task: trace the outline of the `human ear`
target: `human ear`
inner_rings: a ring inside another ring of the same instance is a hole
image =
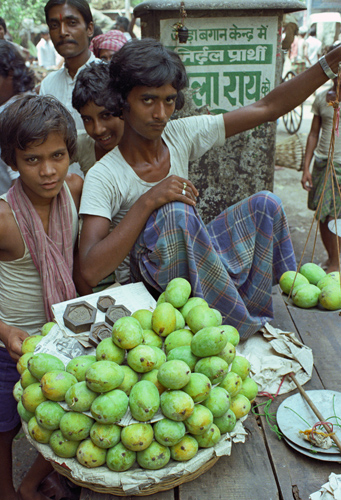
[[[89,38],[92,38],[94,34],[94,23],[92,22],[90,22],[87,27],[87,33]]]

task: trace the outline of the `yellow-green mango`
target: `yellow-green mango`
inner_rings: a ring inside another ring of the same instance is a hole
[[[80,355],[70,360],[66,366],[66,371],[70,373],[75,376],[78,382],[85,381],[85,375],[86,371],[90,366],[92,364],[96,362],[97,360],[95,355]]]
[[[300,274],[301,274],[306,277],[311,284],[316,285],[325,275],[326,277],[326,272],[321,267],[314,263],[309,262],[311,263],[306,263],[300,267]]]
[[[340,279],[339,274],[338,272],[332,272],[334,273],[329,273],[318,281],[317,286],[321,289],[322,289],[327,286],[330,285],[337,283],[340,283]]]
[[[279,283],[281,289],[285,294],[289,295],[290,292],[293,286],[295,287],[301,284],[309,284],[309,282],[307,278],[298,272],[297,274],[295,271],[287,271],[282,274],[280,278]]]
[[[246,377],[243,381],[241,389],[238,394],[242,394],[245,396],[252,402],[256,397],[258,393],[258,386],[256,382],[251,378],[250,377]]]
[[[130,367],[135,371],[139,373],[144,373],[150,371],[155,368],[157,363],[158,359],[156,352],[152,346],[142,344],[135,347],[128,352],[127,357],[127,362]]]
[[[177,347],[173,349],[168,353],[167,357],[167,361],[176,360],[181,360],[185,362],[189,367],[192,373],[193,370],[194,372],[194,368],[199,358],[192,353],[191,348],[188,344],[187,346],[183,346]]]
[[[33,376],[39,380],[41,380],[42,376],[48,371],[57,370],[61,371],[65,370],[64,364],[60,359],[53,355],[46,353],[36,353],[28,360],[27,367]]]
[[[174,348],[187,345],[188,346],[190,346],[193,337],[193,333],[188,329],[181,329],[175,331],[171,333],[165,338],[164,345],[165,351],[167,355]]]
[[[30,384],[39,382],[39,380],[34,377],[28,369],[25,369],[21,376],[20,381],[21,385],[23,388],[24,389]]]
[[[134,463],[135,463],[136,459],[136,452],[129,450],[120,442],[118,444],[107,450],[106,463],[107,467],[111,470],[117,472],[123,472],[131,468]]]
[[[131,413],[133,418],[141,422],[145,422],[151,419],[155,415],[158,410],[160,406],[160,397],[159,392],[156,386],[151,382],[147,380],[141,380],[134,385],[130,393],[129,398],[129,405]]]
[[[126,365],[121,365],[122,369],[124,373],[124,377],[123,382],[116,388],[120,390],[122,390],[128,397],[130,393],[133,386],[138,382],[139,378],[138,374],[131,368],[130,367]]]
[[[32,352],[28,352],[20,356],[20,357],[17,363],[16,367],[19,374],[22,375],[23,373],[27,368],[28,363],[29,359],[33,356],[33,353]]]
[[[156,306],[155,310],[153,311],[152,318],[152,328],[155,333],[162,337],[165,337],[175,330],[176,324],[176,316],[175,309],[169,302],[165,302]]]
[[[65,414],[65,410],[56,402],[52,401],[45,401],[40,403],[36,409],[35,412],[36,419],[39,425],[45,429],[53,431],[59,428],[60,421],[63,415]]]
[[[160,397],[161,410],[164,416],[172,420],[179,421],[184,421],[193,413],[194,409],[194,402],[192,398],[185,392],[181,390],[170,390],[162,393]]]
[[[112,331],[112,339],[115,344],[123,349],[131,349],[141,344],[143,340],[143,329],[139,321],[135,318],[131,316],[127,316],[119,319],[115,322]]]
[[[197,454],[199,446],[197,441],[194,436],[187,434],[181,439],[181,441],[170,448],[171,454],[171,458],[176,461],[187,461],[193,458]]]
[[[165,300],[170,303],[176,308],[183,307],[186,303],[191,293],[191,286],[188,280],[181,278],[175,278],[170,281],[167,286],[165,292]]]
[[[89,437],[80,443],[77,450],[76,457],[79,463],[84,466],[88,468],[95,468],[100,466],[106,463],[106,453],[107,453],[106,449],[101,448],[96,445],[92,442]]]
[[[204,305],[198,305],[191,308],[186,317],[186,322],[189,327],[194,334],[203,329],[204,328],[213,327],[217,327],[221,325],[221,314],[219,318],[215,310]]]
[[[13,390],[13,395],[14,399],[18,402],[22,400],[21,399],[23,392],[24,389],[21,383],[21,380],[18,380],[15,384]]]
[[[213,385],[218,384],[223,380],[226,375],[228,371],[228,364],[223,359],[218,356],[210,356],[203,358],[199,359],[195,366],[195,372],[202,373],[208,377]]]
[[[28,431],[31,437],[36,441],[40,443],[47,444],[53,431],[52,430],[48,430],[44,428],[39,425],[35,416],[34,416],[29,420],[28,425]]]
[[[111,424],[119,422],[124,416],[128,408],[128,397],[123,391],[118,389],[113,390],[105,393],[98,396],[94,401],[91,406],[90,410],[92,415],[95,420],[101,423],[106,424]]]
[[[175,330],[180,330],[185,328],[185,320],[183,316],[179,310],[175,308],[176,321]]]
[[[227,336],[226,332],[222,329],[218,327],[206,327],[196,332],[193,338],[191,344],[192,353],[199,357],[204,357],[216,355],[220,353],[223,350],[227,343]]]
[[[228,410],[230,406],[230,397],[227,391],[221,387],[217,386],[212,388],[209,396],[201,403],[205,406],[211,411],[214,418],[223,416]]]
[[[181,308],[180,307],[180,312],[181,312],[186,322],[187,319],[187,316],[190,310],[194,307],[198,305],[205,305],[208,307],[209,307],[207,302],[202,298],[198,297],[193,297],[189,298],[185,305]]]
[[[224,348],[217,356],[221,358],[229,365],[233,362],[233,360],[236,355],[236,349],[234,345],[230,342],[227,342],[227,343]]]
[[[151,330],[152,328],[152,311],[151,311],[147,309],[139,309],[132,314],[132,318],[133,317],[138,320],[143,330]]]
[[[168,389],[180,389],[186,385],[190,379],[191,371],[187,363],[181,360],[171,360],[162,364],[158,371],[158,379],[161,384]]]
[[[251,367],[250,363],[244,356],[238,355],[236,355],[231,365],[231,371],[237,374],[241,377],[242,380],[244,380],[249,376]]]
[[[89,411],[92,404],[95,399],[99,394],[89,389],[85,381],[81,381],[71,386],[67,391],[65,395],[65,401],[69,407],[72,411],[81,412]]]
[[[94,422],[92,418],[82,413],[70,411],[65,413],[62,417],[60,421],[60,429],[64,437],[69,440],[74,441],[80,441],[86,439],[90,434],[90,430]]]
[[[165,446],[173,446],[179,442],[184,436],[186,432],[186,427],[182,421],[175,421],[167,418],[163,418],[154,424],[154,431],[155,439],[161,444]]]
[[[227,335],[227,342],[231,343],[232,344],[236,347],[239,343],[240,341],[240,337],[239,333],[237,329],[231,325],[221,325],[220,328],[225,331],[225,332]]]
[[[160,348],[162,348],[163,342],[163,338],[158,335],[151,329],[146,329],[148,330],[143,330],[143,344]]]
[[[46,398],[52,401],[62,401],[65,399],[65,395],[68,389],[73,385],[77,383],[77,379],[71,374],[65,371],[54,370],[45,373],[41,379],[40,383],[41,387],[43,393]]]
[[[230,409],[235,415],[237,419],[239,419],[248,414],[251,409],[251,403],[249,399],[245,396],[239,393],[235,396],[231,398],[230,405]]]
[[[111,337],[103,339],[97,346],[96,349],[96,361],[107,360],[112,361],[120,365],[122,364],[125,358],[125,350],[118,346],[113,342]]]
[[[77,449],[79,445],[79,441],[71,441],[65,438],[62,433],[60,429],[53,431],[50,437],[49,444],[54,453],[58,456],[62,458],[72,458],[76,456]]]
[[[41,334],[42,336],[46,336],[50,331],[56,324],[56,323],[52,321],[53,322],[48,322],[43,325],[41,329]]]
[[[47,400],[43,393],[39,382],[28,385],[23,391],[21,400],[24,407],[28,412],[34,413],[38,405],[42,402]]]
[[[232,410],[229,409],[223,416],[214,418],[213,422],[219,429],[222,435],[228,432],[232,432],[236,424],[236,417]]]
[[[309,285],[305,285],[299,286],[294,288],[292,295],[292,300],[294,304],[298,307],[303,308],[310,308],[314,307],[318,304],[319,298],[320,293],[321,295],[321,290],[316,286],[312,284],[307,284]]]
[[[213,422],[213,415],[211,411],[207,408],[201,404],[196,404],[193,413],[184,421],[185,425],[188,432],[193,435],[198,435],[202,434],[210,428]]]
[[[22,344],[21,348],[22,354],[24,354],[28,352],[34,352],[35,348],[38,344],[43,338],[43,336],[41,335],[33,335],[25,338]]]
[[[153,470],[157,470],[162,468],[166,466],[170,459],[170,449],[167,447],[162,445],[156,441],[153,441],[145,450],[137,452],[137,461],[140,466],[145,469]]]
[[[223,380],[219,385],[225,389],[226,389],[230,396],[233,397],[238,394],[238,393],[241,389],[243,380],[242,379],[238,374],[232,371],[229,371]]]
[[[151,424],[138,423],[134,423],[122,428],[121,436],[121,440],[124,446],[129,450],[137,452],[146,449],[150,445],[153,440],[154,436],[153,428]]]
[[[216,445],[220,439],[221,435],[219,428],[213,423],[207,431],[200,435],[196,435],[195,437],[197,441],[200,448],[208,448],[212,447]]]
[[[341,291],[339,283],[336,282],[335,284],[331,284],[323,288],[319,297],[319,302],[325,309],[330,310],[336,310],[341,308]]]
[[[163,363],[165,363],[167,359],[166,360],[166,355],[164,351],[162,349],[155,346],[148,346],[151,347],[153,349],[156,355],[156,363],[153,369],[159,369]]]
[[[118,387],[123,381],[124,377],[124,373],[120,365],[112,361],[105,360],[101,361],[98,361],[92,364],[88,368],[85,373],[85,380],[89,389],[95,392],[101,393],[108,392]]]
[[[207,398],[210,393],[212,385],[210,379],[205,375],[201,373],[192,373],[189,381],[187,385],[182,388],[183,392],[184,391],[193,399],[194,403],[199,403],[203,401]]]
[[[101,448],[106,449],[116,445],[120,440],[121,433],[121,429],[118,425],[114,424],[103,424],[96,421],[92,426],[90,430],[90,438],[94,444]]]
[[[158,371],[158,369],[154,369],[141,375],[141,380],[146,380],[152,382],[157,388],[160,396],[166,389],[160,382],[159,382],[157,377]]]
[[[35,414],[26,410],[23,405],[21,401],[22,400],[18,401],[17,408],[18,413],[21,419],[28,423],[29,421]]]

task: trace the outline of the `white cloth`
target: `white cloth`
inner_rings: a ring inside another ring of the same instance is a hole
[[[0,261],[0,320],[9,325],[18,327],[30,334],[37,333],[39,329],[47,321],[44,310],[43,294],[40,276],[32,260],[31,255],[23,238],[25,248],[23,257],[12,261]],[[78,233],[78,217],[77,210],[70,191],[66,183],[64,184],[71,199],[73,232],[73,242],[75,243]],[[7,194],[0,196],[0,200],[7,200]],[[4,345],[0,340],[0,346],[4,347]]]
[[[309,58],[310,64],[311,66],[318,62],[318,57],[321,50],[322,42],[315,37],[311,36],[310,36],[305,40],[305,44],[308,58]],[[309,62],[307,61],[307,62],[309,66]]]
[[[42,37],[36,46],[38,62],[39,65],[47,69],[51,69],[56,66],[57,53],[51,40],[47,40]]]
[[[145,193],[158,182],[147,182],[141,179],[124,159],[120,152],[119,147],[116,147],[95,164],[88,172],[85,179],[80,209],[80,215],[93,215],[103,217],[112,221],[114,226],[118,225],[136,201]],[[197,159],[214,146],[222,146],[225,141],[225,129],[222,115],[201,115],[169,121],[163,133],[162,137],[169,150],[170,156],[170,169],[167,176],[175,175],[188,178],[188,162]],[[126,259],[115,271],[116,280],[123,284],[129,277],[128,259]]]
[[[84,176],[92,166],[96,163],[95,148],[95,141],[85,132],[79,132],[77,139],[77,155],[75,161],[79,163],[82,173],[83,171]]]
[[[67,109],[69,110],[75,121],[77,130],[84,130],[83,122],[79,113],[72,107],[72,94],[75,84],[77,76],[82,69],[93,61],[102,62],[101,60],[95,57],[93,53],[89,51],[90,56],[86,63],[79,68],[74,78],[71,77],[64,63],[63,67],[58,70],[52,72],[45,77],[41,83],[40,90],[41,95],[51,94],[64,104]]]
[[[333,106],[328,106],[327,104],[326,97],[329,89],[328,89],[318,94],[315,99],[312,106],[312,113],[320,117],[321,119],[321,125],[319,141],[314,153],[317,158],[325,160],[328,159],[333,123],[333,119],[334,111]],[[341,164],[341,137],[335,134],[334,154],[334,161]]]

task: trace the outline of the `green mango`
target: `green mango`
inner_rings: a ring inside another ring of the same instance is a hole
[[[212,326],[214,327],[206,327],[198,331],[194,336],[191,343],[191,347],[193,354],[199,357],[205,357],[210,356],[217,355],[223,350],[227,343],[227,335],[225,331],[221,328]]]
[[[195,437],[197,441],[200,448],[209,448],[215,446],[219,441],[221,437],[221,434],[219,428],[213,423],[209,429],[207,431],[200,435],[196,435]]]
[[[183,316],[179,310],[177,309],[175,309],[176,323],[175,327],[175,331],[178,330],[184,329],[185,327],[185,320]]]
[[[151,419],[155,415],[159,408],[160,404],[160,399],[159,392],[156,386],[151,382],[147,380],[141,380],[134,385],[130,393],[129,400],[129,405],[133,418],[141,422],[145,422]]]
[[[236,355],[236,349],[234,345],[230,342],[227,342],[227,343],[224,348],[217,356],[221,358],[229,365],[233,362],[233,360]]]
[[[53,322],[48,322],[43,325],[41,329],[41,334],[42,336],[46,336],[50,331],[56,324],[56,323],[52,321]]]
[[[182,421],[175,421],[167,418],[163,418],[154,424],[154,432],[155,438],[161,445],[168,446],[173,446],[179,442],[184,436],[186,432],[186,427]]]
[[[256,382],[251,378],[250,377],[246,377],[243,381],[241,389],[239,393],[244,395],[245,396],[252,402],[256,397],[258,393],[258,386]]]
[[[28,385],[23,391],[21,400],[24,407],[28,412],[34,413],[38,405],[43,402],[47,400],[43,393],[39,382]]]
[[[177,421],[184,421],[193,413],[194,409],[194,401],[188,394],[181,390],[170,390],[162,393],[160,397],[161,410],[165,417]]]
[[[187,316],[190,310],[194,307],[198,305],[205,305],[209,307],[207,302],[202,298],[198,297],[190,297],[184,306],[180,308],[180,312],[181,312],[186,322],[187,320]]]
[[[13,395],[14,399],[18,402],[22,400],[21,399],[23,392],[24,389],[21,383],[21,380],[18,380],[15,384],[13,390]]]
[[[135,318],[131,316],[127,316],[118,319],[114,324],[112,331],[112,339],[115,344],[123,349],[131,349],[141,344],[143,340],[143,329],[139,321]]]
[[[103,424],[98,422],[94,422],[90,430],[90,438],[95,445],[101,448],[106,449],[116,445],[120,440],[121,433],[121,429],[118,425],[114,424]]]
[[[135,347],[128,352],[127,357],[127,362],[130,367],[135,371],[139,373],[144,373],[150,371],[155,368],[158,360],[157,354],[153,347],[146,345],[142,344]]]
[[[167,286],[165,292],[165,300],[170,303],[176,308],[183,307],[186,303],[191,293],[191,286],[188,280],[181,278],[175,278],[170,281]]]
[[[98,396],[94,401],[91,406],[90,411],[94,419],[99,422],[105,424],[111,424],[119,422],[124,416],[128,408],[128,397],[123,391],[118,389],[113,390],[105,393]]]
[[[28,360],[27,367],[33,376],[39,380],[41,380],[42,376],[47,372],[54,370],[64,371],[65,369],[64,363],[58,358],[56,356],[46,353],[36,353]]]
[[[122,364],[125,358],[125,350],[113,343],[112,337],[103,339],[97,346],[96,349],[96,361],[107,360],[112,361],[120,365]]]
[[[87,438],[90,434],[90,430],[94,422],[92,418],[84,414],[77,412],[70,411],[65,413],[62,417],[59,424],[60,425],[60,429],[65,439],[72,441],[80,441]]]
[[[33,353],[35,349],[39,342],[43,339],[43,335],[31,335],[33,336],[26,337],[23,342],[21,348],[22,354],[24,354],[28,352],[32,352]]]
[[[229,371],[223,380],[219,385],[221,387],[225,389],[226,389],[230,396],[231,397],[233,397],[238,394],[238,393],[241,389],[243,380],[242,379],[238,374],[232,371]]]
[[[163,342],[163,338],[158,335],[151,329],[146,329],[148,330],[143,330],[143,344],[160,348],[162,348]]]
[[[52,401],[62,401],[65,399],[65,395],[68,389],[73,385],[77,383],[77,379],[71,373],[64,371],[54,370],[48,372],[44,374],[40,381],[41,387],[43,393],[46,398]]]
[[[28,431],[32,439],[33,439],[38,442],[43,444],[47,444],[53,431],[44,428],[39,425],[35,416],[34,416],[29,420],[28,425]]]
[[[185,362],[188,366],[191,371],[194,371],[194,368],[199,358],[192,353],[191,348],[191,347],[187,345],[188,346],[183,346],[177,347],[173,349],[168,353],[167,357],[167,361],[176,360],[181,360]]]
[[[227,335],[227,342],[232,344],[236,347],[239,344],[240,340],[240,336],[238,330],[234,327],[230,325],[221,325],[220,327]]]
[[[152,328],[152,311],[151,311],[147,309],[139,309],[132,314],[132,318],[133,317],[138,320],[143,330],[151,330]]]
[[[190,379],[191,371],[187,363],[183,361],[179,360],[172,360],[166,362],[162,364],[158,371],[158,379],[161,384],[168,389],[180,389],[186,385]]]
[[[40,403],[36,409],[35,414],[38,424],[45,429],[53,431],[58,429],[60,424],[61,419],[65,413],[65,411],[57,402],[51,401],[45,401]]]
[[[213,327],[217,327],[221,325],[221,316],[222,315],[218,316],[216,310],[211,309],[204,304],[192,307],[188,313],[186,318],[186,322],[189,327],[194,334],[203,329],[204,328]]]
[[[119,386],[123,381],[124,377],[124,373],[120,365],[112,361],[104,360],[102,361],[98,361],[90,365],[90,367],[86,370],[85,377],[86,382],[89,389],[95,392],[102,393],[111,391]]]
[[[141,375],[141,380],[146,380],[152,382],[157,388],[160,396],[166,389],[160,382],[159,382],[157,377],[158,371],[158,369],[154,369]]]
[[[162,364],[166,362],[166,355],[164,351],[162,349],[155,346],[148,346],[151,347],[153,349],[156,355],[156,363],[153,369],[158,369],[160,368]]]
[[[34,355],[32,352],[28,352],[20,356],[20,357],[17,363],[16,367],[19,374],[22,375],[25,370],[28,369],[28,362],[30,358]]]
[[[65,401],[71,410],[78,412],[82,412],[89,411],[92,404],[95,399],[99,394],[89,389],[85,381],[81,381],[71,386],[67,391],[65,395]]]
[[[243,356],[237,355],[234,359],[231,365],[231,371],[237,374],[241,377],[242,380],[245,380],[249,375],[251,366],[249,361]]]
[[[97,360],[95,355],[82,355],[74,358],[70,360],[66,366],[66,371],[71,374],[75,376],[78,382],[85,381],[85,375],[86,371],[90,366],[92,364],[96,362]]]
[[[221,387],[217,386],[212,388],[208,398],[201,403],[210,410],[214,418],[223,416],[228,410],[230,406],[230,397],[227,391]]]
[[[136,459],[136,452],[129,450],[120,442],[118,444],[107,450],[106,463],[107,467],[111,470],[117,472],[123,472],[131,468],[134,463],[135,463]]]
[[[62,432],[60,429],[53,431],[50,437],[49,444],[53,452],[58,456],[62,458],[72,458],[76,456],[77,449],[79,445],[79,441],[71,441],[67,439],[63,436]]]
[[[294,288],[292,295],[292,300],[294,304],[298,307],[305,308],[309,308],[314,307],[318,304],[321,291],[318,287],[312,284],[307,284],[309,285],[305,285],[299,286]]]
[[[137,461],[140,466],[145,469],[153,470],[157,470],[162,468],[166,466],[170,459],[170,449],[167,447],[162,445],[156,441],[153,441],[145,450],[137,452]]]
[[[239,393],[235,396],[231,398],[230,405],[230,409],[235,415],[237,419],[237,420],[248,414],[251,409],[251,403],[249,399],[245,396]]]
[[[309,284],[309,282],[307,278],[298,272],[297,274],[295,271],[285,271],[281,276],[279,282],[280,287],[283,292],[288,296],[293,286],[295,287],[302,284]]]
[[[193,435],[198,435],[202,434],[210,428],[213,422],[213,415],[211,411],[207,408],[201,404],[196,404],[193,413],[184,421],[185,425],[188,432]]]
[[[226,375],[228,371],[228,364],[223,359],[218,356],[210,356],[203,358],[199,359],[195,366],[195,372],[202,373],[208,377],[213,385],[218,384],[223,380]]]
[[[176,326],[176,316],[175,309],[169,302],[165,302],[157,305],[152,315],[152,328],[155,333],[162,337],[165,337],[175,330]]]
[[[146,449],[150,445],[153,440],[154,434],[152,425],[148,424],[140,423],[134,423],[136,424],[131,424],[123,428],[121,434],[121,440],[123,445],[129,450],[137,452]]]
[[[99,447],[95,444],[89,438],[84,440],[79,444],[76,455],[77,461],[82,465],[88,468],[93,468],[98,467],[106,463],[106,456],[107,450]]]
[[[39,380],[34,377],[28,369],[25,369],[21,376],[20,380],[22,388],[25,389],[30,384],[39,382]]]
[[[122,365],[122,369],[124,373],[124,377],[123,382],[116,388],[120,390],[122,390],[128,397],[130,393],[133,386],[138,382],[139,378],[138,374],[131,368],[130,367],[126,365]]]
[[[197,454],[199,446],[197,441],[194,436],[187,434],[181,439],[180,442],[170,448],[171,458],[176,461],[187,461],[193,458]]]
[[[316,285],[321,279],[327,275],[325,271],[321,267],[314,263],[306,263],[300,267],[300,274],[301,274],[306,277],[311,284]]]
[[[165,351],[167,355],[172,349],[182,346],[190,346],[193,337],[193,333],[190,330],[186,329],[181,329],[175,331],[171,333],[165,338],[164,345]]]
[[[181,389],[185,392],[193,399],[194,403],[199,403],[205,400],[209,396],[211,389],[212,385],[210,379],[205,375],[201,373],[192,373],[189,381],[187,385]]]
[[[23,405],[21,401],[22,400],[18,401],[17,408],[18,413],[21,419],[28,423],[29,421],[35,414],[26,410]]]
[[[341,308],[341,289],[339,283],[334,283],[336,284],[331,284],[323,288],[319,297],[319,302],[325,309],[330,310],[336,310]]]
[[[233,411],[229,409],[223,416],[214,418],[213,422],[219,429],[222,435],[228,432],[232,432],[236,424],[236,417]]]

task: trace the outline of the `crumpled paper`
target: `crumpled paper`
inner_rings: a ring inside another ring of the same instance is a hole
[[[259,392],[267,392],[271,394],[276,394],[284,376],[292,372],[294,373],[297,380],[302,385],[311,379],[313,367],[313,354],[311,348],[303,344],[297,338],[293,332],[284,332],[266,323],[262,330],[247,340],[241,341],[237,348],[238,353],[244,356],[250,361],[251,367],[251,376],[259,386]],[[285,378],[278,394],[284,394],[296,389],[295,383],[288,378]]]
[[[329,481],[323,485],[321,487],[318,491],[313,493],[309,496],[309,500],[341,500],[341,475],[339,474],[331,473],[329,477]]]

